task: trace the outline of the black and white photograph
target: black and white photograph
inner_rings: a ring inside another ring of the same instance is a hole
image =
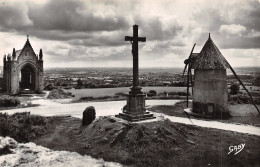
[[[260,0],[0,0],[0,167],[152,167],[236,167],[241,166],[260,167]]]

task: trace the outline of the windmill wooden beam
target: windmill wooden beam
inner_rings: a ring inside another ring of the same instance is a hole
[[[258,115],[260,115],[260,113],[259,109],[256,104],[255,104],[252,96],[245,86],[237,75],[236,73],[229,63],[227,62],[229,66],[229,67],[236,78],[245,90],[249,96],[252,103],[254,105],[258,112]]]
[[[188,58],[187,60],[186,58],[185,62],[184,60],[185,66],[183,73],[183,77],[188,66],[187,75],[187,90],[186,95],[187,93],[186,97],[186,101],[187,105],[188,108],[189,94],[189,87],[190,81],[192,86],[192,80],[191,65],[191,57],[196,44],[196,42],[193,46],[193,47]]]

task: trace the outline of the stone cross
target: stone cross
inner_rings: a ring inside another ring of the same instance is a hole
[[[130,41],[132,44],[133,63],[133,87],[131,89],[133,90],[129,93],[136,94],[143,93],[141,92],[141,88],[139,86],[139,80],[138,57],[138,42],[146,42],[146,37],[138,37],[138,25],[134,25],[133,28],[133,37],[127,36],[125,36],[125,41]]]
[[[127,95],[127,103],[123,108],[123,113],[118,113],[120,114],[115,116],[132,122],[155,118],[152,113],[146,112],[145,103],[145,94],[141,92],[141,87],[139,87],[138,76],[138,42],[146,42],[146,38],[144,37],[138,37],[138,25],[134,25],[133,28],[133,37],[126,36],[124,41],[130,41],[132,44],[133,64],[133,85],[130,92]]]

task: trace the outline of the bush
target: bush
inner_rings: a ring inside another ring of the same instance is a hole
[[[115,96],[112,96],[112,98],[119,98],[121,96],[117,95],[113,95]]]
[[[115,96],[127,96],[127,94],[122,92],[117,92],[119,93],[115,93]]]
[[[77,86],[76,85],[75,89],[81,89],[81,87]]]
[[[50,91],[54,89],[57,89],[54,85],[50,83],[51,84],[46,85],[44,88],[44,90]]]
[[[92,106],[90,106],[86,108],[83,113],[82,124],[82,126],[84,126],[88,125],[94,121],[96,117],[96,112],[94,107]]]
[[[94,100],[94,97],[90,96],[85,96],[87,97],[81,97],[80,100],[86,101],[90,101]]]
[[[109,96],[99,96],[101,97],[96,97],[95,100],[105,100],[113,97]]]
[[[253,83],[253,85],[258,86],[260,86],[260,75],[258,74],[255,79]]]
[[[65,92],[64,90],[60,89],[55,89],[51,91],[47,97],[47,98],[52,99],[61,99],[74,97],[74,95],[70,92]]]
[[[181,87],[185,87],[186,85],[186,83],[182,81],[178,81],[180,82],[175,82],[169,85],[172,86]]]
[[[119,98],[121,96],[117,95],[113,95],[115,96],[103,96],[95,97],[89,96],[81,97],[80,100],[83,101],[89,101],[100,100],[115,99]]]
[[[30,112],[25,112],[21,113],[16,113],[12,115],[11,115],[0,113],[0,136],[9,136],[13,138],[19,142],[28,142],[32,139],[36,138],[38,136],[45,134],[47,130],[47,121],[45,117],[34,115],[30,115]]]
[[[67,83],[63,83],[60,85],[64,87],[68,86]]]
[[[231,95],[228,100],[230,102],[228,103],[235,104],[250,104],[252,103],[250,97],[248,95],[242,94],[238,94],[236,95]],[[260,98],[258,95],[257,97],[253,97],[254,103],[258,105],[260,104]]]
[[[83,86],[86,88],[96,88],[96,85],[92,83],[87,83]]]
[[[54,85],[59,86],[61,86],[61,84],[62,83],[58,82]]]
[[[173,95],[186,96],[187,96],[187,92],[170,92],[167,94],[172,96]],[[189,91],[189,97],[191,95]]]
[[[78,79],[77,81],[77,85],[78,87],[82,87],[84,85],[81,79]]]
[[[238,84],[232,84],[230,88],[231,90],[230,94],[235,95],[238,93],[240,88]]]
[[[71,86],[67,86],[63,88],[67,90],[69,90],[73,88]]]
[[[157,94],[158,93],[154,90],[150,90],[147,95],[149,97],[156,96]]]
[[[20,100],[18,98],[6,95],[2,96],[0,98],[0,107],[15,107],[21,104]]]

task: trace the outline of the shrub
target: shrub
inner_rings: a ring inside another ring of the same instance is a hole
[[[47,98],[52,99],[61,99],[73,97],[75,96],[70,92],[65,92],[64,90],[60,89],[55,89],[51,91],[47,97]]]
[[[75,86],[75,89],[81,89],[85,87],[81,86],[77,86],[79,85]]]
[[[46,90],[50,91],[54,89],[57,89],[54,85],[50,83],[51,84],[47,84],[44,88],[44,90]]]
[[[71,86],[67,86],[63,88],[67,90],[72,89],[72,87]]]
[[[186,96],[187,96],[187,92],[170,92],[167,94],[172,96],[173,95]],[[191,95],[189,91],[189,97]]]
[[[86,108],[83,113],[82,124],[82,126],[84,126],[88,125],[94,121],[96,117],[96,112],[94,107],[92,106],[90,106]]]
[[[58,82],[57,81],[56,86],[61,86],[61,84],[62,83]]]
[[[95,88],[97,86],[95,84],[91,83],[87,83],[83,86],[86,88]]]
[[[127,96],[127,94],[122,92],[117,92],[119,93],[115,93],[115,96]]]
[[[255,79],[253,83],[253,85],[258,86],[260,86],[260,75],[258,74]]]
[[[109,96],[99,96],[101,97],[96,97],[95,100],[105,100],[113,97]]]
[[[239,92],[239,88],[240,88],[238,84],[232,84],[230,88],[231,90],[230,94],[235,95]]]
[[[238,95],[233,95],[229,96],[229,100],[228,98],[229,103],[234,104],[250,104],[252,103],[250,97],[248,95],[242,94],[236,94]],[[260,104],[260,98],[259,96],[255,96],[254,98],[253,96],[254,103],[258,105]]]
[[[84,85],[81,79],[78,79],[77,81],[77,85],[78,87],[82,87]]]
[[[81,97],[80,100],[86,101],[90,101],[94,100],[94,97],[88,96],[84,97]]]
[[[63,83],[60,85],[64,87],[68,86],[67,83]]]
[[[182,81],[178,81],[180,82],[174,82],[171,84],[169,85],[171,86],[184,87],[186,86],[186,83]]]
[[[168,93],[165,92],[157,94],[157,96],[163,96],[161,97],[166,96],[168,95],[166,94]]]
[[[117,95],[115,95],[111,98],[119,98],[121,96]]]
[[[34,115],[30,115],[30,112],[25,112],[21,113],[16,113],[12,115],[9,115],[5,113],[4,114],[0,113],[0,135],[6,137],[4,136],[9,136],[13,138],[19,142],[28,142],[32,139],[36,138],[38,136],[45,134],[47,130],[47,120],[45,117]]]
[[[158,93],[154,90],[150,90],[147,95],[148,96],[150,97],[158,95],[156,94]]]
[[[6,95],[2,96],[0,98],[0,107],[13,107],[17,106],[21,104],[20,100],[18,98]]]

